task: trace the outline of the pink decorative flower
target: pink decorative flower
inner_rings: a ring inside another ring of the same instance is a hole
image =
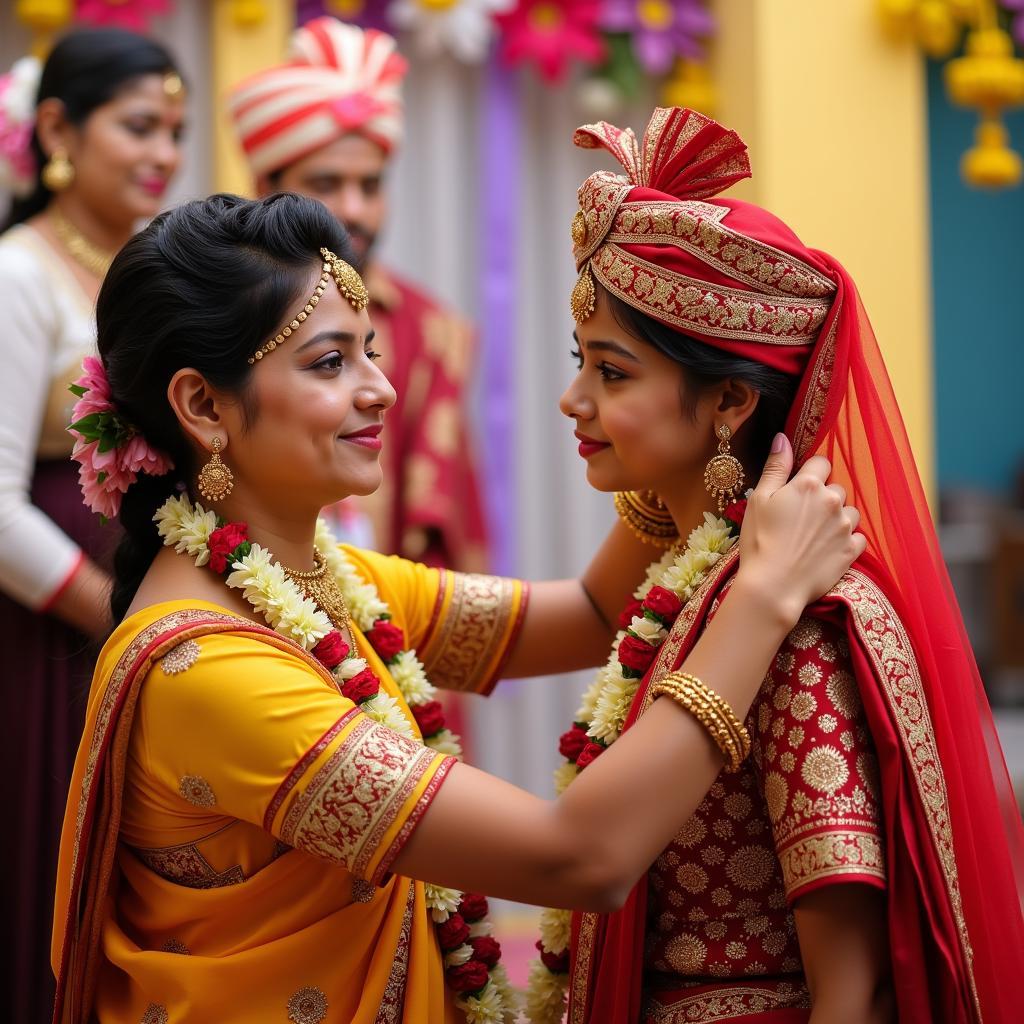
[[[173,469],[173,463],[166,455],[151,447],[139,433],[118,414],[111,399],[109,384],[102,361],[88,355],[83,361],[84,374],[70,388],[78,399],[73,409],[71,424],[68,429],[76,439],[71,458],[80,464],[79,479],[86,505],[107,518],[113,518],[119,511],[122,496],[136,479],[139,472],[161,476]]]
[[[696,58],[702,57],[701,38],[708,36],[713,28],[713,19],[700,0],[604,0],[600,26],[608,31],[629,33],[637,59],[648,72],[658,74],[666,73],[677,56]]]
[[[167,0],[77,0],[76,20],[96,25],[117,26],[131,31],[146,32],[149,28],[149,22],[152,17],[170,13],[170,6]]]
[[[36,57],[24,57],[15,62],[10,71],[0,77],[0,187],[8,189],[17,196],[24,196],[30,193],[35,183],[36,167],[31,147],[35,105],[41,66]]]
[[[502,33],[500,54],[510,66],[526,62],[536,63],[543,77],[551,83],[563,78],[568,60],[575,58],[592,65],[604,59],[605,47],[598,30],[599,0],[522,0],[513,11],[496,17]]]

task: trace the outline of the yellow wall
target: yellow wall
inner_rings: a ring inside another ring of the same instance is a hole
[[[252,195],[252,182],[234,131],[226,112],[225,99],[230,88],[250,75],[281,62],[286,52],[288,38],[294,26],[294,3],[278,0],[264,0],[260,3],[239,4],[237,0],[213,0],[211,5],[212,53],[213,58],[212,83],[216,121],[214,128],[214,168],[215,190]],[[262,17],[251,24],[239,19],[238,12],[247,9],[249,13],[262,13]]]
[[[754,177],[736,188],[736,194],[766,207],[787,221],[808,245],[828,251],[845,265],[857,282],[890,371],[927,492],[934,494],[934,453],[929,244],[926,86],[924,60],[912,45],[894,45],[885,38],[870,0],[719,0],[713,6],[718,25],[712,56],[712,71],[719,99],[716,116],[743,136],[750,148]]]

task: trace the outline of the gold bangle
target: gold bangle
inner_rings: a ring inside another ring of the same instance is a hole
[[[750,752],[751,744],[749,733],[723,698],[696,677],[686,673],[672,673],[656,683],[652,689],[652,697],[669,696],[693,715],[707,730],[727,761],[727,771],[736,772]]]

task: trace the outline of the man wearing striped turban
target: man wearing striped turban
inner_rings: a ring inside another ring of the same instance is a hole
[[[473,330],[465,320],[441,307],[433,298],[384,267],[373,256],[374,244],[387,212],[384,182],[388,164],[402,136],[403,116],[400,88],[407,66],[390,35],[371,29],[365,30],[320,16],[293,33],[288,62],[257,74],[232,89],[228,108],[261,194],[292,190],[321,200],[347,228],[371,297],[370,311],[383,369],[398,391],[398,404],[388,415],[382,487],[373,497],[346,500],[339,516],[354,542],[374,545],[382,551],[463,570],[480,570],[486,563],[485,528],[465,422],[462,397],[473,344]],[[358,521],[373,523],[371,537],[358,537]],[[353,517],[351,503],[358,501],[359,517]]]

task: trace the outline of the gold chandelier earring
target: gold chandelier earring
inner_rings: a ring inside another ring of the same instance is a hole
[[[223,446],[220,438],[215,436],[211,443],[212,451],[210,459],[203,467],[198,474],[198,485],[201,496],[210,501],[218,501],[230,495],[233,489],[234,480],[230,468],[221,460],[220,453]]]
[[[721,424],[716,431],[716,435],[719,439],[718,452],[709,462],[706,467],[704,477],[706,488],[716,499],[719,514],[723,513],[727,504],[736,500],[742,490],[744,479],[743,467],[739,460],[731,454],[730,440],[733,433],[727,424]]]
[[[75,177],[75,169],[68,157],[66,150],[57,147],[41,171],[41,179],[44,186],[53,193],[63,192],[71,185]]]
[[[671,515],[659,496],[653,490],[616,492],[614,496],[614,506],[619,517],[633,533],[637,537],[642,541],[663,549],[671,548],[679,539],[677,528]]]

